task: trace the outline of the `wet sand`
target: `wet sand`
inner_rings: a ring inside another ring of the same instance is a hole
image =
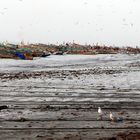
[[[43,59],[37,59],[32,61],[8,60],[1,60],[0,73],[0,123],[0,129],[1,139],[11,139],[15,140],[22,139],[29,140],[27,139],[50,140],[61,140],[66,139],[77,140],[81,139],[110,140],[119,139],[123,140],[128,139],[140,139],[140,71],[140,55],[97,55],[95,56],[68,55],[64,56],[53,56]],[[109,118],[109,112],[112,111],[116,117],[123,117],[123,122],[111,122]],[[99,120],[97,109],[100,105],[105,113],[102,120]]]

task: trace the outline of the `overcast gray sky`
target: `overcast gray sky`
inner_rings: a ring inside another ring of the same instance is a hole
[[[0,41],[21,42],[19,41],[23,40],[27,42],[54,43],[60,43],[74,40],[75,42],[84,44],[85,43],[97,43],[97,42],[101,44],[123,46],[123,45],[140,46],[140,0],[0,0]]]

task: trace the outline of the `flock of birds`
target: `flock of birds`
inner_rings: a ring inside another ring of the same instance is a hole
[[[109,115],[111,121],[116,122],[123,122],[123,117],[118,117],[117,119],[116,115],[115,117],[111,111]],[[103,112],[101,108],[102,107],[98,107],[98,113],[101,120],[102,120],[104,115],[105,115],[107,114]]]

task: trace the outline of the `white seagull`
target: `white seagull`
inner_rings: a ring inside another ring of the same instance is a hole
[[[98,107],[98,112],[101,120],[102,120],[103,112],[101,108],[102,107]]]
[[[112,113],[111,111],[110,113],[110,117],[111,121],[116,122],[117,120],[117,119]]]

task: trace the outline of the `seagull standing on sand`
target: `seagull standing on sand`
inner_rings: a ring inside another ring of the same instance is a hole
[[[117,119],[112,113],[111,111],[110,113],[110,117],[111,121],[116,122],[117,120]]]
[[[98,111],[101,121],[103,116],[103,110],[102,112],[101,107],[98,107]]]

